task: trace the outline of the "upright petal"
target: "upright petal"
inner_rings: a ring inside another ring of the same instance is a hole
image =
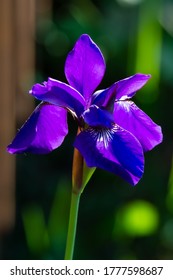
[[[149,79],[150,79],[151,75],[147,75],[139,73],[122,80],[121,80],[116,83],[117,86],[116,91],[116,98],[117,100],[123,97],[125,97],[130,98],[134,96],[136,92],[137,91],[143,87]]]
[[[34,111],[27,121],[21,128],[12,142],[7,148],[8,152],[13,154],[17,153],[21,153],[28,152],[39,154],[45,154],[50,152],[55,149],[61,145],[65,137],[68,132],[67,121],[67,112],[62,108],[46,103],[41,103]]]
[[[139,74],[135,74],[135,75],[119,81],[115,83],[108,88],[107,89],[95,92],[93,96],[92,103],[100,107],[109,108],[109,106],[111,111],[112,107],[112,106],[115,100],[124,99],[128,99],[132,97],[139,89],[143,87],[150,77],[150,75]]]
[[[150,150],[157,145],[162,142],[163,135],[162,134],[161,127],[159,126],[151,120],[151,118],[140,109],[136,106],[134,102],[125,100],[127,101],[121,101],[115,102],[114,111],[114,121],[119,125],[130,132],[138,139],[142,146],[145,152],[146,151]]]
[[[40,100],[69,109],[76,113],[78,117],[80,116],[84,109],[85,101],[82,95],[76,90],[67,84],[51,78],[49,78],[47,82],[44,82],[44,85],[39,84],[35,84],[32,88],[30,92],[33,96]]]
[[[77,41],[72,51],[68,54],[65,65],[65,71],[66,77],[70,85],[72,86],[83,95],[86,101],[87,108],[90,101],[91,95],[100,83],[104,75],[105,69],[105,62],[102,53],[98,47],[91,39],[87,34],[83,34]]]
[[[85,159],[86,163],[89,167],[98,167],[113,173],[120,176],[128,182],[133,185],[134,185],[139,181],[142,176],[144,167],[144,162],[143,151],[141,146],[137,139],[130,133],[116,125],[111,129],[97,129],[89,128],[83,131],[77,136],[75,141],[74,146],[78,149]]]
[[[92,98],[92,102],[91,103],[100,107],[105,108],[110,111],[112,112],[114,105],[114,104],[116,97],[116,91],[117,85],[116,83],[106,89],[97,91],[93,94]]]

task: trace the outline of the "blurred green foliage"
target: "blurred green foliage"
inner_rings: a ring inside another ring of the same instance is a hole
[[[135,200],[119,209],[116,215],[115,230],[114,228],[115,234],[115,236],[117,232],[121,235],[127,234],[128,235],[134,237],[151,235],[152,234],[157,230],[159,222],[159,215],[157,210],[154,206],[154,205],[148,202],[141,200]]]
[[[66,56],[73,46],[77,38],[83,33],[88,33],[101,49],[106,59],[107,67],[106,74],[99,88],[104,88],[116,81],[138,72],[152,74],[152,80],[137,95],[135,102],[163,128],[164,140],[162,144],[146,155],[145,173],[139,184],[134,188],[130,186],[120,178],[97,169],[81,197],[75,253],[75,259],[173,259],[173,197],[172,193],[173,187],[172,179],[173,175],[172,151],[173,143],[173,115],[173,26],[172,22],[173,0],[106,0],[76,0],[58,1],[54,0],[52,12],[41,14],[37,18],[37,29],[35,41],[36,49],[36,81],[41,82],[49,76],[66,82],[63,70]],[[72,144],[77,130],[71,117],[69,117],[69,133],[61,148],[46,156],[28,155],[21,155],[17,157],[17,167],[16,198],[17,202],[16,225],[14,231],[4,238],[2,258],[9,259],[63,259],[67,229],[70,193],[71,189],[71,168],[73,152]]]

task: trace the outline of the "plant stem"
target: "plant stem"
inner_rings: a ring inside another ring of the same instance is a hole
[[[72,190],[71,201],[70,210],[69,223],[67,237],[66,247],[65,256],[64,260],[72,260],[73,258],[74,247],[75,241],[76,231],[77,223],[78,213],[80,197],[80,193],[74,193]]]

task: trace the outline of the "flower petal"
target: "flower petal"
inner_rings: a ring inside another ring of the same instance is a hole
[[[163,138],[162,134],[161,127],[159,126],[151,120],[151,118],[140,109],[136,106],[134,102],[125,100],[127,101],[121,101],[115,102],[114,111],[114,122],[130,132],[138,139],[142,146],[145,152],[146,151],[150,150],[157,145],[162,142],[162,138]]]
[[[78,115],[76,116],[80,116],[84,109],[85,101],[82,95],[76,90],[67,84],[51,78],[49,78],[47,82],[44,82],[44,85],[39,84],[35,84],[30,92],[33,96],[40,100],[48,102],[52,104],[67,108],[73,111]]]
[[[144,167],[144,162],[143,151],[141,146],[137,139],[130,133],[116,125],[111,129],[97,129],[89,128],[83,131],[77,136],[75,141],[74,146],[78,149],[85,159],[86,163],[89,167],[98,167],[113,173],[120,176],[128,182],[133,185],[134,185],[139,181],[142,176]]]
[[[65,71],[66,77],[70,85],[72,86],[84,96],[86,103],[87,109],[90,99],[91,95],[100,83],[104,75],[105,71],[105,62],[102,53],[98,47],[91,39],[87,34],[83,34],[77,41],[72,51],[68,54],[65,65]]]
[[[116,92],[116,98],[117,100],[123,97],[128,98],[130,98],[134,96],[136,92],[144,86],[151,76],[152,75],[147,75],[139,73],[124,79],[123,79],[117,82],[116,85],[117,85]]]
[[[114,121],[113,115],[108,112],[108,111],[100,109],[100,108],[95,105],[92,105],[84,112],[82,116],[83,116],[85,123],[86,123],[90,126],[95,127],[104,127],[111,128]]]
[[[135,95],[136,91],[143,87],[150,77],[150,75],[139,74],[135,74],[135,75],[119,81],[115,83],[108,88],[107,89],[95,92],[92,99],[92,104],[96,104],[97,106],[106,108],[107,106],[110,111],[115,100],[124,99],[128,99]]]
[[[110,111],[112,112],[113,109],[116,96],[116,90],[117,86],[116,83],[110,87],[106,89],[97,91],[93,94],[92,99],[92,104],[94,104],[98,106],[99,107],[105,108]]]
[[[8,152],[13,154],[16,153],[21,153],[28,152],[40,154],[45,154],[50,152],[61,145],[65,137],[68,132],[67,121],[67,112],[62,108],[49,104],[45,103],[41,103],[34,111],[27,121],[21,128],[12,142],[7,148]]]

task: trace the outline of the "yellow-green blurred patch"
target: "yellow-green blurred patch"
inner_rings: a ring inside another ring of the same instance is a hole
[[[69,187],[71,183],[68,180],[64,179],[59,182],[59,183],[55,194],[50,213],[48,225],[48,231],[50,239],[50,242],[57,248],[58,246],[58,251],[63,251],[65,247],[65,245],[67,230],[68,223],[69,209],[70,202]]]
[[[144,95],[138,94],[137,97],[141,102],[150,103],[154,102],[157,99],[159,91],[160,71],[161,56],[162,42],[162,28],[158,20],[158,16],[161,8],[161,0],[155,1],[150,1],[148,0],[143,2],[140,6],[139,14],[138,27],[137,37],[136,56],[136,66],[135,72],[139,72],[152,75],[152,78],[146,88],[144,88],[145,93]]]
[[[40,206],[35,204],[31,204],[33,205],[30,205],[24,209],[22,215],[24,228],[27,242],[29,250],[33,253],[35,254],[39,254],[43,252],[49,245],[49,239],[47,231],[43,212]]]
[[[157,209],[151,203],[141,200],[137,200],[135,201],[130,203],[124,207],[120,209],[116,216],[114,231],[114,234],[126,234],[130,236],[145,236],[153,234],[157,229],[158,228],[159,220],[159,215]]]

